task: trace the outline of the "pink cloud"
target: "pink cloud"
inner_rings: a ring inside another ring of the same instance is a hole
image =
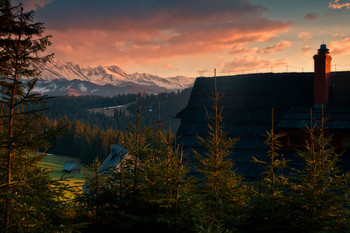
[[[266,54],[273,53],[284,50],[284,49],[292,46],[292,42],[282,40],[276,44],[262,48],[254,47],[250,49],[245,45],[247,44],[240,44],[233,46],[229,54],[234,55],[241,55],[260,54]]]
[[[257,52],[259,54],[264,54],[273,53],[275,52],[284,50],[284,49],[292,46],[292,43],[290,41],[286,41],[282,40],[281,41],[274,45],[265,47],[266,48],[258,49]]]
[[[64,31],[56,30],[49,30],[48,33],[54,36],[52,39],[53,45],[51,49],[56,55],[56,57],[87,65],[106,64],[117,63],[121,65],[126,64],[144,64],[156,62],[163,58],[175,57],[179,58],[188,55],[197,55],[208,54],[223,51],[239,44],[266,41],[276,37],[283,32],[287,31],[292,23],[286,23],[261,19],[261,24],[252,22],[246,27],[241,27],[231,23],[227,23],[223,24],[219,27],[186,27],[168,30],[152,29],[137,30],[129,27],[126,31],[120,30],[74,29],[68,29]]]
[[[164,70],[170,69],[174,67],[173,66],[172,64],[166,64],[162,66],[161,69]]]
[[[308,45],[304,46],[301,50],[302,50],[302,56],[305,56],[309,54],[311,50],[312,52],[313,49]]]
[[[336,0],[329,2],[329,8],[334,9],[338,9],[345,8],[350,9],[350,2],[340,3],[340,0]]]
[[[340,38],[345,36],[348,35],[344,33],[340,34],[336,33],[331,36],[334,38]]]
[[[342,40],[334,41],[332,41],[329,45],[330,51],[332,55],[338,55],[349,54],[350,52],[350,37],[348,37]]]
[[[235,59],[231,62],[223,64],[223,68],[221,71],[222,73],[243,71],[249,72],[253,71],[254,72],[258,70],[267,69],[271,69],[271,67],[276,67],[285,66],[289,64],[289,61],[286,59],[281,59],[276,61],[271,59],[266,59],[259,57],[249,56],[245,56],[243,57],[239,57]]]
[[[234,45],[231,49],[229,53],[231,55],[247,55],[252,53],[256,53],[256,49],[257,49],[256,47],[251,49],[250,49],[245,45],[247,44],[236,44],[238,45]]]
[[[300,32],[298,36],[299,39],[304,39],[305,40],[312,39],[312,34],[308,32]]]
[[[66,0],[65,4],[61,1],[54,1],[39,12],[50,30],[49,34],[53,35],[51,51],[55,52],[57,57],[88,65],[111,63],[126,64],[144,64],[157,62],[164,58],[179,58],[189,55],[204,55],[229,50],[235,46],[257,42],[263,42],[272,39],[289,30],[294,23],[268,19],[263,14],[267,9],[259,5],[254,5],[247,1],[207,0],[175,1],[163,1],[159,0],[151,1],[138,0],[133,1],[109,0],[111,4],[102,4],[95,0],[86,0],[88,4],[82,4],[76,0]],[[271,51],[279,48],[270,48]]]

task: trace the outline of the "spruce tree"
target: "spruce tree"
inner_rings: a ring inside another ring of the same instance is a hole
[[[197,151],[193,151],[198,161],[198,171],[200,178],[199,189],[205,205],[203,211],[203,216],[202,222],[208,229],[211,225],[216,229],[221,229],[222,226],[228,228],[234,228],[237,222],[239,222],[243,207],[246,201],[246,187],[242,181],[243,177],[235,173],[234,168],[234,162],[227,158],[232,152],[234,146],[239,138],[229,138],[224,131],[222,115],[222,107],[219,107],[219,101],[222,95],[217,91],[216,82],[216,74],[214,80],[214,91],[211,96],[212,106],[211,113],[207,113],[209,131],[208,132],[209,136],[205,138],[198,137],[199,145],[203,146],[206,152],[203,154]]]
[[[253,184],[253,188],[251,193],[251,201],[248,220],[246,228],[247,232],[287,232],[288,226],[286,223],[286,218],[288,214],[288,209],[287,205],[288,201],[288,194],[289,182],[288,177],[285,173],[288,169],[287,162],[279,152],[281,145],[280,139],[286,135],[285,133],[276,133],[274,129],[274,109],[272,109],[272,117],[271,130],[266,132],[265,144],[268,146],[267,159],[261,160],[253,156],[253,162],[264,168],[264,172],[261,174],[261,178]]]
[[[76,202],[84,204],[80,206],[82,206],[90,215],[91,222],[95,224],[100,224],[104,221],[111,220],[113,218],[117,203],[118,193],[114,192],[118,189],[118,184],[112,179],[111,173],[113,172],[111,167],[107,168],[103,170],[100,162],[97,157],[85,172],[86,178],[86,182],[83,187],[83,193],[77,196]]]
[[[123,186],[129,193],[124,192],[122,201],[119,205],[123,213],[128,213],[129,217],[128,221],[135,219],[154,228],[160,230],[181,229],[190,228],[187,223],[191,221],[191,214],[184,214],[184,210],[188,211],[187,201],[192,185],[190,178],[185,178],[188,171],[188,166],[184,165],[182,159],[183,153],[176,141],[176,137],[171,132],[171,127],[169,122],[167,134],[163,134],[162,126],[159,113],[157,128],[155,130],[151,127],[142,127],[140,123],[141,112],[139,107],[137,124],[130,127],[129,131],[126,133],[122,144],[130,155],[129,159],[124,159],[123,170],[115,170],[114,176],[120,179],[116,182],[124,182]],[[131,177],[136,180],[137,185],[136,189],[125,188],[125,186],[130,185],[129,181]],[[137,173],[134,170],[137,163]]]
[[[32,93],[38,73],[36,67],[42,63],[48,61],[52,55],[38,56],[43,51],[50,45],[49,36],[42,36],[45,28],[43,23],[33,23],[34,11],[24,13],[21,5],[12,7],[9,0],[0,0],[0,85],[1,91],[0,101],[1,105],[0,126],[1,133],[0,140],[0,228],[7,232],[35,232],[60,230],[61,221],[64,214],[63,203],[65,186],[58,181],[51,179],[47,170],[41,168],[39,164],[43,156],[36,152],[40,149],[44,149],[48,146],[46,139],[52,135],[53,131],[49,130],[40,131],[37,126],[42,117],[42,111],[46,109],[46,96],[40,96]]]
[[[306,127],[309,135],[304,151],[300,151],[298,154],[302,162],[302,166],[297,170],[292,191],[292,200],[291,198],[292,213],[291,220],[294,231],[305,232],[346,232],[350,227],[349,196],[349,173],[341,171],[339,167],[339,154],[336,153],[334,147],[331,146],[332,140],[331,136],[327,135],[325,128],[325,119],[323,115],[323,107],[322,110],[322,117],[320,122],[315,122],[312,118],[312,110],[310,110],[310,126]]]

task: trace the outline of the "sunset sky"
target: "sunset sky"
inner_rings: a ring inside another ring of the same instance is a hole
[[[333,58],[332,70],[350,70],[350,0],[23,0],[25,10],[36,10],[35,20],[46,23],[47,33],[53,36],[49,51],[55,53],[55,58],[80,64],[82,66],[117,65],[128,73],[143,72],[167,77],[181,75],[195,77],[201,75],[212,75],[213,69],[217,69],[218,75],[236,74],[254,72],[306,72],[313,71],[313,61],[312,57],[323,42],[327,44]],[[22,1],[14,0],[13,5]]]

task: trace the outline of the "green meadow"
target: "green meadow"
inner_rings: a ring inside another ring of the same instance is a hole
[[[42,164],[43,168],[51,169],[51,177],[59,179],[63,176],[68,179],[66,183],[70,184],[72,186],[77,186],[81,187],[84,181],[85,177],[84,172],[87,168],[82,164],[80,163],[80,159],[77,158],[60,155],[47,154],[45,158],[43,159]],[[67,161],[75,162],[81,169],[81,173],[79,174],[69,174],[62,172],[62,169],[64,165]]]

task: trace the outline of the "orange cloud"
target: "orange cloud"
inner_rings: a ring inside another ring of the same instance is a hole
[[[299,39],[304,39],[305,40],[312,39],[312,34],[308,32],[300,32],[298,36]]]
[[[336,33],[331,36],[335,38],[340,38],[345,36],[348,35],[344,33],[340,34]]]
[[[166,64],[162,66],[161,69],[164,70],[170,69],[174,67],[173,66],[172,64]]]
[[[262,42],[276,37],[281,33],[289,29],[291,23],[286,23],[261,19],[262,23],[257,24],[251,21],[252,25],[245,27],[241,27],[232,23],[223,25],[220,27],[213,27],[183,28],[175,30],[146,29],[140,30],[134,30],[130,28],[126,31],[116,30],[76,29],[69,29],[64,31],[56,30],[48,30],[49,34],[53,35],[52,41],[54,46],[49,50],[56,54],[56,57],[86,65],[111,64],[115,63],[120,65],[131,64],[144,64],[156,62],[163,58],[176,57],[180,57],[188,55],[195,55],[208,54],[223,51],[229,49],[233,46],[245,43]],[[287,43],[282,41],[277,47],[269,48],[265,48],[265,52],[281,49]]]
[[[308,45],[304,46],[301,50],[302,50],[302,56],[305,56],[309,54],[311,50],[312,52],[313,49]]]
[[[229,53],[231,55],[247,55],[252,53],[256,53],[256,49],[255,48],[251,49],[250,49],[245,45],[247,44],[236,44],[238,45],[234,45],[231,49]]]
[[[177,1],[173,0],[156,0],[152,1],[138,0],[131,1],[113,0],[106,0],[105,5],[95,0],[84,0],[84,4],[77,0],[54,1],[39,11],[49,30],[49,34],[53,35],[51,51],[55,53],[56,57],[86,65],[111,64],[116,63],[121,66],[126,65],[138,65],[158,62],[165,58],[180,58],[193,55],[204,55],[228,51],[233,47],[258,42],[263,42],[272,39],[289,30],[293,23],[277,20],[271,20],[263,15],[267,9],[259,5],[254,5],[248,1],[206,0]],[[260,52],[267,53],[275,51],[279,47],[272,47]]]
[[[341,0],[335,0],[330,2],[329,3],[329,8],[334,9],[338,9],[345,8],[350,9],[350,2],[340,3],[338,2]]]
[[[233,46],[229,54],[233,55],[238,54],[236,55],[241,55],[260,54],[267,54],[276,52],[284,50],[284,49],[292,46],[292,42],[282,40],[276,44],[262,48],[254,47],[250,49],[245,45],[247,44],[240,44]]]
[[[286,59],[281,59],[276,61],[271,59],[266,59],[259,57],[250,56],[246,56],[244,57],[239,57],[234,60],[234,61],[227,63],[223,64],[223,68],[221,71],[222,73],[235,72],[240,72],[244,70],[244,71],[249,72],[253,71],[254,72],[258,70],[265,69],[270,69],[274,67],[286,66],[290,62]]]
[[[284,49],[292,46],[292,43],[290,41],[286,41],[282,40],[281,41],[274,45],[270,46],[260,49],[257,50],[257,53],[260,54],[264,54],[271,53],[284,50]]]
[[[350,37],[348,37],[342,40],[334,41],[332,41],[329,45],[329,47],[331,51],[332,55],[338,55],[349,54],[350,52]]]

